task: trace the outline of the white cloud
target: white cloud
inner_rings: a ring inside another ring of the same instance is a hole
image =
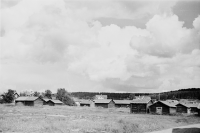
[[[135,49],[139,50],[141,52],[157,56],[166,57],[171,57],[175,55],[177,53],[191,53],[193,49],[195,49],[199,47],[199,36],[197,36],[194,29],[188,29],[181,26],[183,26],[183,22],[178,21],[178,17],[175,15],[169,15],[171,16],[163,15],[156,15],[146,24],[147,28],[147,31],[151,34],[148,36],[142,36],[136,37],[138,36],[133,36],[131,43],[131,46]]]
[[[194,29],[188,29],[183,27],[183,22],[179,21],[177,16],[173,14],[170,8],[175,4],[175,1],[167,2],[158,2],[148,3],[135,1],[131,4],[121,1],[105,1],[96,3],[88,1],[85,3],[57,0],[39,0],[27,1],[23,0],[11,6],[4,6],[1,10],[2,20],[2,25],[1,46],[1,70],[3,73],[1,77],[0,89],[11,88],[21,90],[27,88],[37,90],[41,90],[50,88],[55,90],[59,87],[68,87],[70,91],[140,91],[147,92],[165,89],[166,90],[197,86],[198,88],[200,76],[199,61],[200,56],[199,45],[200,36],[199,21],[199,17],[193,21]],[[146,14],[154,16],[146,23],[146,29],[140,29],[134,26],[127,26],[123,28],[113,24],[103,27],[100,22],[94,20],[101,17],[126,18],[135,19]]]

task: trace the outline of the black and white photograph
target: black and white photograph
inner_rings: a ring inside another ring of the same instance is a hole
[[[0,0],[0,133],[200,133],[200,0]]]

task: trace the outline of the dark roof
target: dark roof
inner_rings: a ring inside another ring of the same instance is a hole
[[[40,97],[19,97],[14,101],[34,101]]]
[[[113,100],[111,99],[98,99],[93,101],[96,103],[109,103]]]
[[[150,102],[152,100],[148,98],[147,99],[145,98],[143,99],[134,99],[130,102],[133,103],[142,103],[140,104],[144,103],[143,104],[145,103],[146,104]]]
[[[112,100],[116,103],[114,104],[129,104],[133,101],[131,100]]]
[[[62,104],[64,103],[59,100],[54,100],[50,99],[52,100],[48,100],[56,104]]]

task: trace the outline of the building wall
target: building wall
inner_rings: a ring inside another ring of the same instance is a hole
[[[160,102],[156,102],[158,103],[155,103],[149,107],[150,109],[150,113],[156,113],[156,107],[162,107],[162,114],[169,114],[170,112],[170,111],[169,107],[164,104]]]
[[[47,105],[47,102],[45,101],[43,101],[43,105]]]
[[[90,104],[86,104],[80,103],[80,106],[85,106],[90,107]]]
[[[54,103],[54,106],[60,106],[64,104],[61,103]]]
[[[197,107],[191,107],[191,112],[193,113],[198,112],[198,111]]]
[[[47,104],[50,106],[54,106],[54,103],[52,101],[48,101]]]
[[[95,103],[95,107],[99,107],[108,108],[108,104],[106,103]]]
[[[95,103],[93,102],[91,102],[90,107],[95,107]]]
[[[187,107],[186,107],[182,105],[178,104],[176,109],[177,113],[187,113]]]
[[[131,104],[130,108],[130,112],[133,113],[147,113],[147,104],[131,103],[130,106]]]
[[[112,101],[109,102],[111,103],[95,103],[95,107],[99,107],[108,108],[114,108],[115,107],[115,103]]]
[[[44,102],[41,98],[39,98],[34,101],[34,106],[42,106]]]
[[[126,108],[130,107],[130,104],[115,104],[115,107],[119,107],[118,108],[122,107]]]
[[[15,100],[15,105],[20,106],[25,106],[24,102],[16,101]]]
[[[114,108],[115,106],[114,100],[113,102],[112,99],[108,105],[108,108]]]
[[[34,106],[34,101],[25,101],[24,104],[25,102],[25,106]]]
[[[172,107],[170,109],[170,114],[172,114],[176,113],[176,108]]]
[[[19,106],[23,106],[21,105],[28,106],[34,106],[34,102],[32,101],[15,101],[16,105]]]

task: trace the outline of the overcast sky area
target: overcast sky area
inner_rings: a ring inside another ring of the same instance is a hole
[[[64,88],[71,92],[75,92],[79,91],[86,92],[157,92],[169,91],[186,88],[200,88],[200,1],[165,1],[167,0],[153,1],[143,0],[137,1],[103,0],[95,1],[89,0],[85,1],[67,0],[1,0],[0,19],[1,24],[0,31],[0,92],[4,92],[8,89],[13,89],[19,92],[27,90],[38,91],[42,91],[49,89],[54,92],[59,88]]]

